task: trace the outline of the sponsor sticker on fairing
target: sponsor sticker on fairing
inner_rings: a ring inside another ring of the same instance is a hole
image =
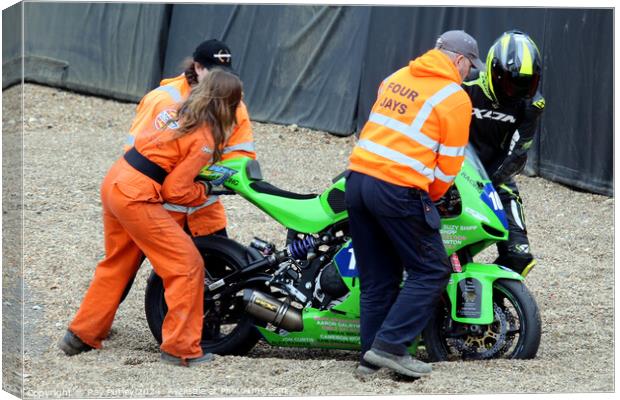
[[[473,217],[483,222],[489,223],[489,222],[488,218],[477,211],[467,207],[464,211]]]

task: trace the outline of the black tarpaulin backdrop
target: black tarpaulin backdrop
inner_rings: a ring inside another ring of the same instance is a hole
[[[179,66],[185,56],[191,55],[198,41],[209,38],[217,38],[224,41],[232,48],[234,66],[244,81],[246,102],[254,120],[306,126],[341,134],[351,134],[355,129],[355,116],[363,56],[367,32],[369,8],[358,7],[310,6],[243,6],[187,5],[182,7],[175,6],[172,15],[166,58],[165,75],[179,74]]]
[[[528,172],[598,193],[613,194],[613,38],[613,9],[482,8],[432,7],[379,7],[158,4],[25,3],[25,78],[29,80],[124,100],[137,100],[162,78],[180,73],[182,62],[201,40],[214,37],[226,41],[233,51],[233,64],[244,81],[246,100],[253,120],[304,126],[327,131],[337,135],[349,135],[362,127],[376,96],[377,87],[382,79],[431,47],[439,33],[449,29],[464,29],[477,38],[483,59],[491,43],[505,30],[518,27],[529,33],[538,44],[544,59],[542,91],[547,101],[536,142],[530,153]],[[4,33],[7,20],[12,28],[15,23],[9,9],[3,12],[3,88],[19,80],[21,60],[19,46],[21,37]]]
[[[545,51],[545,71],[547,75],[542,85],[548,104],[543,120],[538,143],[538,167],[536,171],[540,176],[587,190],[613,195],[613,14],[607,10],[576,11],[572,10],[558,10],[553,12],[553,18],[547,18],[545,26],[545,47],[552,50]]]
[[[156,85],[161,77],[168,23],[167,13],[171,6],[151,4],[93,3],[28,3],[24,4],[25,76],[32,81],[125,100],[137,100],[150,88]]]
[[[22,28],[22,11],[23,3],[18,3],[2,11],[2,57],[3,61],[2,66],[2,87],[5,88],[11,85],[21,82],[22,76],[22,60],[21,56],[23,41],[21,36]]]

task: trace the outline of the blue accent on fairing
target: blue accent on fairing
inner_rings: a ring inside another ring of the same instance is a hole
[[[357,266],[353,250],[352,242],[350,241],[345,244],[335,256],[334,260],[342,277],[359,277],[359,273],[357,269]]]
[[[233,169],[219,165],[213,164],[207,169],[210,171],[221,174],[221,177],[210,181],[214,185],[220,185],[224,183],[229,178],[237,173],[237,171]]]
[[[508,224],[505,212],[498,194],[491,183],[487,183],[484,187],[480,197],[483,202],[492,209],[505,228],[508,229]],[[492,201],[494,197],[495,201]]]
[[[235,170],[221,165],[213,164],[208,167],[208,170],[219,173],[225,174],[229,174],[229,176],[236,174],[238,172]]]

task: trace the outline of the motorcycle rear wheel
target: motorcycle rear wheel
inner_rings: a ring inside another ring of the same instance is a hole
[[[261,336],[255,326],[253,318],[244,312],[243,297],[239,294],[226,298],[222,298],[217,301],[205,299],[204,305],[203,332],[201,342],[201,346],[204,352],[222,355],[245,355],[255,346]],[[194,240],[205,262],[205,281],[214,281],[227,275],[233,270],[239,270],[248,263],[248,256],[245,247],[228,238],[215,236],[194,238]],[[162,342],[162,327],[167,308],[164,296],[164,291],[163,281],[153,270],[148,278],[145,296],[145,309],[147,321],[150,329],[158,343]]]
[[[493,297],[495,321],[488,325],[473,325],[462,324],[452,321],[450,315],[450,306],[446,296],[442,297],[441,303],[425,329],[423,334],[426,351],[431,361],[477,360],[502,358],[513,359],[530,359],[535,357],[540,344],[541,334],[541,322],[538,307],[532,295],[522,282],[510,280],[501,279],[494,282]],[[461,334],[455,335],[454,331],[461,331]]]

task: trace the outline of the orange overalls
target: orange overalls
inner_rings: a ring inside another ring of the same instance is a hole
[[[134,121],[130,129],[130,133],[125,147],[125,151],[132,147],[136,134],[145,130],[152,130],[164,125],[168,118],[174,116],[177,105],[188,97],[191,91],[191,87],[183,74],[173,78],[165,79],[160,82],[160,86],[145,95],[137,107]],[[224,229],[227,224],[225,210],[218,196],[210,196],[205,202],[195,207],[188,207],[170,202],[165,203],[164,207],[168,210],[176,221],[183,226],[187,223],[189,230],[193,236],[205,236]],[[243,156],[256,159],[252,130],[249,116],[245,105],[242,101],[236,111],[236,118],[237,122],[223,150],[222,160]]]
[[[191,238],[162,205],[166,201],[191,207],[204,203],[207,199],[206,188],[202,182],[193,182],[201,168],[209,163],[212,157],[213,141],[209,128],[203,127],[178,139],[170,140],[174,130],[168,129],[148,135],[139,135],[136,139],[135,147],[138,152],[163,169],[168,173],[161,185],[133,167],[122,157],[111,167],[101,186],[106,256],[97,266],[93,280],[69,329],[85,343],[95,348],[101,348],[101,342],[108,335],[122,294],[128,282],[136,273],[143,253],[149,258],[155,271],[163,280],[168,311],[163,323],[161,350],[177,357],[188,358],[200,357],[203,353],[200,345],[203,317],[204,263]]]

